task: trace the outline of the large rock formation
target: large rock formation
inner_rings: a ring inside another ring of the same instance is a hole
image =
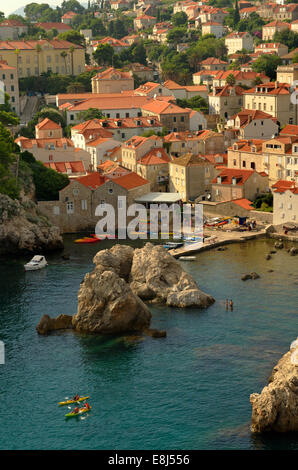
[[[250,396],[250,401],[252,405],[252,425],[251,427],[253,432],[261,432],[272,431],[281,432],[298,431],[298,339],[292,343],[289,353],[285,354],[274,368],[271,376],[269,380],[269,385],[265,387],[260,394],[255,393]]]
[[[154,302],[164,303],[169,306],[182,307],[192,307],[205,308],[212,304],[214,300],[211,296],[200,291],[194,279],[183,270],[179,262],[174,258],[161,246],[148,243],[141,249],[136,249],[134,252],[130,275],[130,285],[133,291],[140,297],[145,300],[154,300]]]
[[[82,331],[106,334],[113,334],[148,330],[150,323],[151,315],[148,308],[142,300],[152,300],[172,306],[183,307],[189,307],[196,306],[200,308],[206,307],[215,301],[212,297],[200,291],[197,285],[191,276],[184,272],[179,263],[165,250],[161,247],[148,243],[141,249],[134,249],[130,246],[116,245],[109,250],[100,250],[94,258],[95,267],[93,271],[86,275],[80,287],[78,298],[78,312],[73,318],[73,326],[78,331]]]
[[[51,225],[45,216],[39,212],[35,203],[27,197],[20,200],[13,200],[4,194],[0,194],[0,254],[19,253],[23,253],[27,252],[34,253],[42,253],[63,248],[63,241],[58,228]]]

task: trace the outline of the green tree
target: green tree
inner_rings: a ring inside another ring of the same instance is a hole
[[[275,42],[279,42],[288,46],[289,50],[290,51],[298,47],[298,33],[296,33],[290,30],[286,29],[279,32],[276,32],[273,37],[273,41]]]
[[[60,39],[68,41],[74,44],[76,44],[84,47],[85,45],[85,40],[83,35],[82,35],[77,31],[72,30],[68,30],[68,31],[63,32],[58,35],[58,39]]]
[[[65,0],[62,2],[61,9],[62,15],[70,11],[81,14],[84,13],[85,9],[77,0]]]
[[[94,60],[96,61],[98,65],[111,65],[113,62],[114,51],[113,47],[109,44],[100,44],[97,48],[93,55]]]
[[[94,119],[102,119],[105,117],[101,111],[99,109],[95,108],[89,108],[88,110],[80,112],[78,115],[78,119],[83,122],[84,121],[86,121]]]
[[[240,15],[239,11],[238,0],[235,0],[235,7],[233,20],[234,24],[234,28],[239,23],[240,19]]]
[[[167,37],[167,41],[170,43],[179,44],[177,43],[181,42],[186,34],[186,30],[187,31],[185,27],[175,27],[168,32]]]
[[[72,82],[69,86],[68,84],[67,90],[66,88],[67,93],[73,94],[78,93],[84,93],[85,91],[85,87],[83,83],[77,82]]]
[[[236,82],[235,76],[231,73],[227,76],[226,80],[227,84],[231,86],[234,86]]]
[[[183,12],[178,12],[173,15],[171,19],[172,23],[174,27],[185,26],[187,26],[188,20],[188,18],[185,12],[181,11]]]
[[[69,184],[69,180],[67,176],[63,174],[57,172],[44,166],[42,162],[36,160],[33,155],[29,152],[25,151],[20,154],[21,160],[26,163],[30,168],[33,174],[33,180],[35,187],[35,191],[36,199],[41,201],[59,200],[59,191]]]
[[[276,70],[277,66],[281,64],[282,62],[281,58],[278,56],[274,54],[264,54],[259,57],[258,58],[252,65],[253,70],[259,73],[263,72],[264,73],[271,79],[275,79],[276,77]]]
[[[67,73],[67,63],[66,59],[67,57],[67,53],[66,51],[62,51],[60,54],[61,56],[64,60],[64,73]]]

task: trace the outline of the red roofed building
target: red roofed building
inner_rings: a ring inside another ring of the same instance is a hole
[[[77,75],[83,72],[85,68],[85,54],[84,47],[68,41],[55,38],[51,40],[46,39],[34,40],[26,40],[0,41],[0,57],[10,65],[18,69],[19,78],[31,76],[37,76],[44,72],[52,72],[60,74]]]
[[[67,31],[72,30],[72,27],[67,24],[62,23],[58,22],[40,22],[35,24],[36,27],[43,29],[48,32],[48,31],[52,31],[50,30],[55,29],[60,33]]]
[[[217,177],[212,180],[212,200],[220,202],[244,198],[252,201],[259,195],[268,191],[268,175],[264,173],[259,173],[252,170],[244,170],[240,169],[236,170],[228,168],[221,171]]]
[[[279,32],[285,30],[289,30],[290,28],[290,24],[277,20],[271,21],[273,22],[268,23],[262,27],[262,38],[264,41],[273,40],[273,37],[276,32]]]
[[[296,181],[290,181],[280,180],[275,183],[272,187],[273,191],[273,221],[274,225],[277,225],[286,223],[290,223],[295,224],[298,228],[298,173],[297,171]]]
[[[1,41],[12,40],[16,40],[23,34],[27,34],[28,30],[28,26],[21,22],[17,20],[13,20],[5,19],[0,23],[0,39]]]
[[[263,111],[270,114],[277,119],[280,125],[291,124],[297,124],[297,113],[296,108],[297,106],[292,103],[291,98],[292,91],[290,89],[291,85],[287,83],[281,83],[276,81],[274,82],[269,82],[261,84],[243,92],[244,102],[243,104],[245,109]]]
[[[163,147],[156,147],[158,148],[153,148],[146,153],[142,158],[137,161],[137,166],[136,170],[138,174],[147,180],[151,182],[150,191],[154,192],[163,191],[167,192],[168,187],[169,165],[170,159]]]
[[[244,110],[231,117],[226,126],[227,129],[235,129],[237,137],[241,139],[271,139],[273,136],[278,135],[279,130],[279,126],[277,124],[277,119],[272,117],[273,116],[262,111],[256,110]]]
[[[59,139],[63,137],[63,133],[61,125],[53,121],[48,118],[46,118],[41,121],[35,126],[35,135],[36,139],[50,139],[52,138]]]
[[[125,90],[134,90],[134,80],[132,72],[124,72],[120,70],[116,70],[112,66],[104,71],[97,74],[91,79],[92,87],[92,93],[98,93],[96,94],[105,93],[120,93]]]
[[[209,94],[209,114],[217,114],[222,118],[226,119],[238,112],[242,108],[243,104],[243,93],[246,91],[241,87],[236,85],[236,86],[225,85],[220,87],[214,87],[212,93]]]
[[[206,59],[200,62],[199,62],[198,66],[199,65],[201,70],[217,70],[215,71],[222,70],[227,70],[228,64],[228,63],[220,59],[212,57],[210,57]]]
[[[52,169],[60,173],[66,174],[69,176],[74,177],[78,177],[85,176],[87,173],[83,162],[81,161],[75,161],[73,162],[52,162],[44,163],[44,165],[48,168]]]
[[[183,131],[189,129],[189,111],[182,108],[173,103],[159,100],[151,100],[151,101],[142,105],[142,112],[143,116],[155,116],[168,131],[172,131],[176,132]]]
[[[225,44],[228,50],[228,55],[236,53],[245,49],[248,51],[252,51],[253,49],[253,37],[247,32],[232,32],[225,37]]]
[[[66,12],[62,17],[61,19],[62,23],[69,25],[72,24],[74,17],[78,14],[70,10],[70,12]]]
[[[229,76],[233,76],[235,80],[235,85],[240,85],[238,86],[244,85],[250,87],[252,87],[256,78],[260,79],[263,84],[269,81],[269,77],[268,77],[263,73],[258,73],[253,71],[249,71],[245,72],[237,70],[228,70],[226,71],[220,71],[214,76],[212,84],[213,87],[218,87],[228,85],[228,80],[227,80]]]

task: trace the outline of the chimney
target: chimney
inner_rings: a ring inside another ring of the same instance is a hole
[[[276,90],[279,86],[279,82],[277,81],[275,81],[275,88]]]

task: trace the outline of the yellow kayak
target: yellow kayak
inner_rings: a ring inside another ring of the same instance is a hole
[[[77,416],[83,413],[90,411],[92,407],[88,408],[89,409],[85,408],[81,408],[80,407],[79,412],[76,413],[72,411],[72,412],[66,414],[65,417],[70,417]]]
[[[80,397],[79,399],[75,400],[71,399],[66,401],[59,402],[58,405],[61,406],[65,405],[74,404],[78,402],[80,402],[90,398],[90,396],[86,396],[84,397]]]

